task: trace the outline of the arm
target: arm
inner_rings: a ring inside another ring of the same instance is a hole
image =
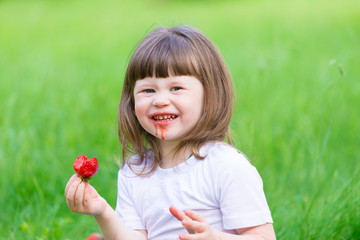
[[[145,230],[134,230],[130,229],[124,225],[116,215],[115,211],[108,205],[103,214],[99,215],[95,215],[94,217],[98,225],[106,239],[112,240],[113,239],[137,239],[141,240],[146,239],[147,234]]]
[[[273,227],[270,223],[262,225],[241,229],[236,229],[237,235],[230,234],[222,232],[212,229],[205,219],[197,213],[193,211],[187,210],[183,212],[178,210],[174,207],[170,207],[170,211],[183,225],[187,230],[190,234],[181,234],[179,237],[180,240],[199,240],[203,239],[210,240],[269,240],[275,240],[276,238]]]
[[[129,228],[124,225],[116,215],[115,211],[111,207],[97,192],[88,182],[82,181],[75,173],[70,179],[66,186],[65,191],[66,201],[71,211],[78,213],[84,214],[93,215],[98,225],[106,239],[112,240],[119,239],[123,239],[146,240],[146,230],[134,230]]]

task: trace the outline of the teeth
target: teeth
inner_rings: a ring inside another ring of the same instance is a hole
[[[176,118],[176,115],[172,114],[171,115],[169,114],[165,115],[157,115],[153,117],[154,119],[160,121],[171,120]]]

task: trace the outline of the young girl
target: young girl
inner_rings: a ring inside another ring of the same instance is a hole
[[[146,36],[134,52],[127,69],[119,109],[119,136],[123,151],[124,163],[118,174],[118,197],[115,212],[89,183],[82,181],[77,175],[73,175],[66,186],[65,193],[68,206],[74,212],[93,215],[106,239],[124,239],[128,240],[145,239],[207,239],[275,239],[271,215],[263,191],[262,181],[257,171],[242,154],[223,140],[231,141],[228,128],[232,111],[233,98],[231,78],[222,58],[212,43],[202,33],[191,27],[180,26],[172,28],[160,27]]]

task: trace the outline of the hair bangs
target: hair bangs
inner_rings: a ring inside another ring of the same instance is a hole
[[[181,76],[188,75],[198,77],[200,76],[195,54],[188,42],[184,40],[182,36],[169,35],[157,41],[152,44],[146,41],[136,50],[129,66],[128,73],[131,79],[134,81],[148,77],[166,78],[170,76]]]

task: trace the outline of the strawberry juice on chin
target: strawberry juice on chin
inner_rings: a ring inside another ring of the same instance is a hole
[[[163,140],[165,140],[165,136],[164,133],[168,131],[168,125],[172,123],[176,120],[177,120],[178,116],[177,113],[175,118],[171,118],[163,120],[157,120],[153,118],[151,118],[152,123],[153,121],[154,127],[155,135]],[[175,115],[173,114],[161,114],[164,115]]]

